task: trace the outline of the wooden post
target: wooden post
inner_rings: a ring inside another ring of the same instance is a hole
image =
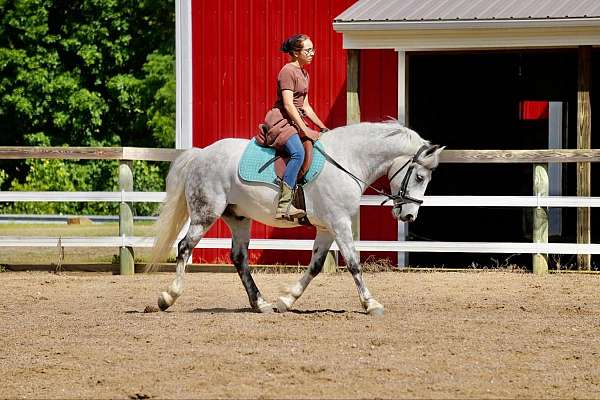
[[[360,122],[359,87],[359,76],[360,50],[352,49],[347,49],[347,122],[348,125]],[[327,256],[322,272],[336,272],[338,269],[336,259],[334,252],[330,251]],[[353,240],[360,240],[360,210],[353,218],[352,222]]]
[[[577,149],[591,149],[591,108],[590,99],[591,77],[591,46],[581,46],[579,49],[578,75],[577,134]],[[582,197],[591,196],[591,167],[589,162],[577,163],[577,195]],[[590,208],[577,208],[577,243],[583,243],[588,244],[591,242],[590,221]],[[590,270],[591,266],[591,255],[587,254],[581,254],[577,256],[579,270]]]
[[[398,122],[404,126],[409,126],[408,115],[408,108],[409,104],[408,97],[409,83],[408,66],[409,68],[408,56],[406,52],[400,50],[397,52],[398,58],[397,80],[398,84],[397,101],[398,109],[397,114]],[[399,220],[397,222],[397,241],[406,241],[408,235],[409,225]],[[405,252],[397,252],[397,266],[400,268],[408,266],[408,261],[409,253]]]
[[[360,77],[359,73],[360,69],[360,50],[356,49],[349,49],[348,51],[347,84],[347,125],[360,123],[361,119],[360,113],[359,92],[359,87]],[[353,239],[356,241],[360,240],[360,207],[359,210],[352,220]],[[357,252],[359,259],[360,257],[360,252]]]
[[[533,210],[533,243],[548,243],[548,212],[546,208],[538,207]],[[534,164],[533,177],[533,191],[535,196],[548,196],[549,192],[548,165],[546,164]],[[548,254],[533,254],[532,262],[533,266],[533,273],[538,274],[544,274],[548,272]]]
[[[119,227],[119,236],[133,236],[133,215],[130,203],[120,202]],[[122,191],[133,191],[133,184],[132,161],[121,161],[119,168],[119,189]],[[120,247],[120,275],[134,275],[134,251],[132,247]]]

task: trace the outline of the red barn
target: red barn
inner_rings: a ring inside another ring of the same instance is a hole
[[[600,102],[592,102],[592,82],[600,80],[600,69],[594,67],[600,59],[600,3],[575,0],[544,2],[529,0],[510,2],[502,0],[319,0],[178,0],[178,147],[204,146],[224,137],[251,137],[275,98],[275,76],[288,57],[278,51],[281,41],[291,34],[302,32],[311,36],[318,52],[311,67],[311,103],[330,128],[351,122],[380,120],[393,116],[433,142],[446,145],[451,149],[490,149],[599,148],[598,124],[588,123]],[[410,228],[409,240],[506,242],[531,241],[531,214],[529,209],[475,208],[461,209],[438,206],[428,208]],[[492,165],[444,164],[428,188],[428,195],[532,195],[531,165]],[[589,227],[600,215],[584,209],[566,209],[555,213],[549,228],[552,241],[587,242],[594,238]],[[360,240],[393,240],[408,233],[390,217],[389,208],[361,207]],[[597,195],[590,185],[580,186],[583,177],[598,176],[587,163],[576,177],[575,165],[561,165],[550,171],[553,195]],[[410,253],[410,265],[489,265],[506,256],[496,254],[422,253]],[[256,251],[251,254],[253,263],[308,263],[309,253],[283,251]],[[312,229],[278,230],[254,224],[254,238],[313,238]],[[228,251],[203,250],[196,253],[195,262],[228,261]],[[227,228],[219,223],[208,236],[228,237]],[[510,256],[511,262],[526,264],[531,258],[526,254]],[[396,261],[395,254],[376,254]],[[404,254],[399,264],[408,264]]]
[[[280,43],[293,33],[305,33],[311,37],[317,50],[315,61],[308,67],[311,77],[310,99],[314,109],[329,127],[346,125],[346,97],[347,53],[342,46],[342,35],[333,31],[333,19],[353,4],[355,0],[222,0],[216,1],[192,0],[191,4],[185,1],[178,1],[178,54],[184,54],[178,60],[178,73],[184,82],[193,82],[192,86],[178,85],[178,108],[184,116],[178,122],[178,147],[188,147],[190,132],[194,146],[203,147],[220,139],[230,137],[251,138],[275,99],[277,74],[287,60],[287,55],[279,51]],[[360,108],[362,120],[374,121],[397,116],[397,55],[394,50],[367,50],[360,54]],[[374,207],[364,207],[361,211],[361,240],[396,240],[397,224],[390,214],[390,210]],[[251,263],[270,264],[276,263],[305,264],[310,260],[310,252],[270,251],[252,250]],[[310,228],[275,229],[255,222],[252,229],[252,238],[313,239],[315,230]],[[228,250],[201,249],[194,252],[194,263],[229,262]],[[228,227],[220,220],[205,237],[229,237]],[[395,253],[378,255],[391,258],[395,262]],[[376,227],[367,223],[375,218],[379,221]]]

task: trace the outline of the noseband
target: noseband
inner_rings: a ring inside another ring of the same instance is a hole
[[[419,164],[418,157],[430,147],[426,145],[422,145],[415,154],[392,175],[389,179],[390,183],[395,176],[408,166],[409,167],[404,177],[399,190],[397,194],[389,194],[368,184],[350,172],[327,154],[323,149],[316,147],[325,157],[331,163],[352,177],[366,186],[372,189],[380,195],[387,197],[388,198],[381,203],[381,206],[391,200],[394,202],[394,208],[401,208],[403,204],[413,203],[421,205],[424,201],[409,196],[407,189],[410,178],[414,169],[414,164]]]

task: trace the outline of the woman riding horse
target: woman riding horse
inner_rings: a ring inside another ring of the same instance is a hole
[[[257,143],[285,151],[290,156],[281,185],[281,190],[275,217],[277,219],[299,219],[305,217],[305,212],[296,208],[292,204],[298,174],[303,164],[305,155],[302,140],[309,140],[315,141],[319,139],[320,134],[306,125],[303,117],[307,117],[323,132],[328,130],[311,107],[308,99],[309,75],[304,67],[312,62],[315,52],[312,42],[308,36],[301,34],[290,36],[282,45],[280,50],[289,54],[291,59],[279,72],[277,82],[277,99],[272,109],[268,111],[265,117],[266,133],[260,132],[257,137]]]

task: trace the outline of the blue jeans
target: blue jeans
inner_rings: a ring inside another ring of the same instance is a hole
[[[287,141],[284,146],[285,151],[290,155],[290,159],[288,163],[282,180],[292,189],[296,186],[297,177],[304,161],[305,155],[304,148],[298,134],[293,134]]]

